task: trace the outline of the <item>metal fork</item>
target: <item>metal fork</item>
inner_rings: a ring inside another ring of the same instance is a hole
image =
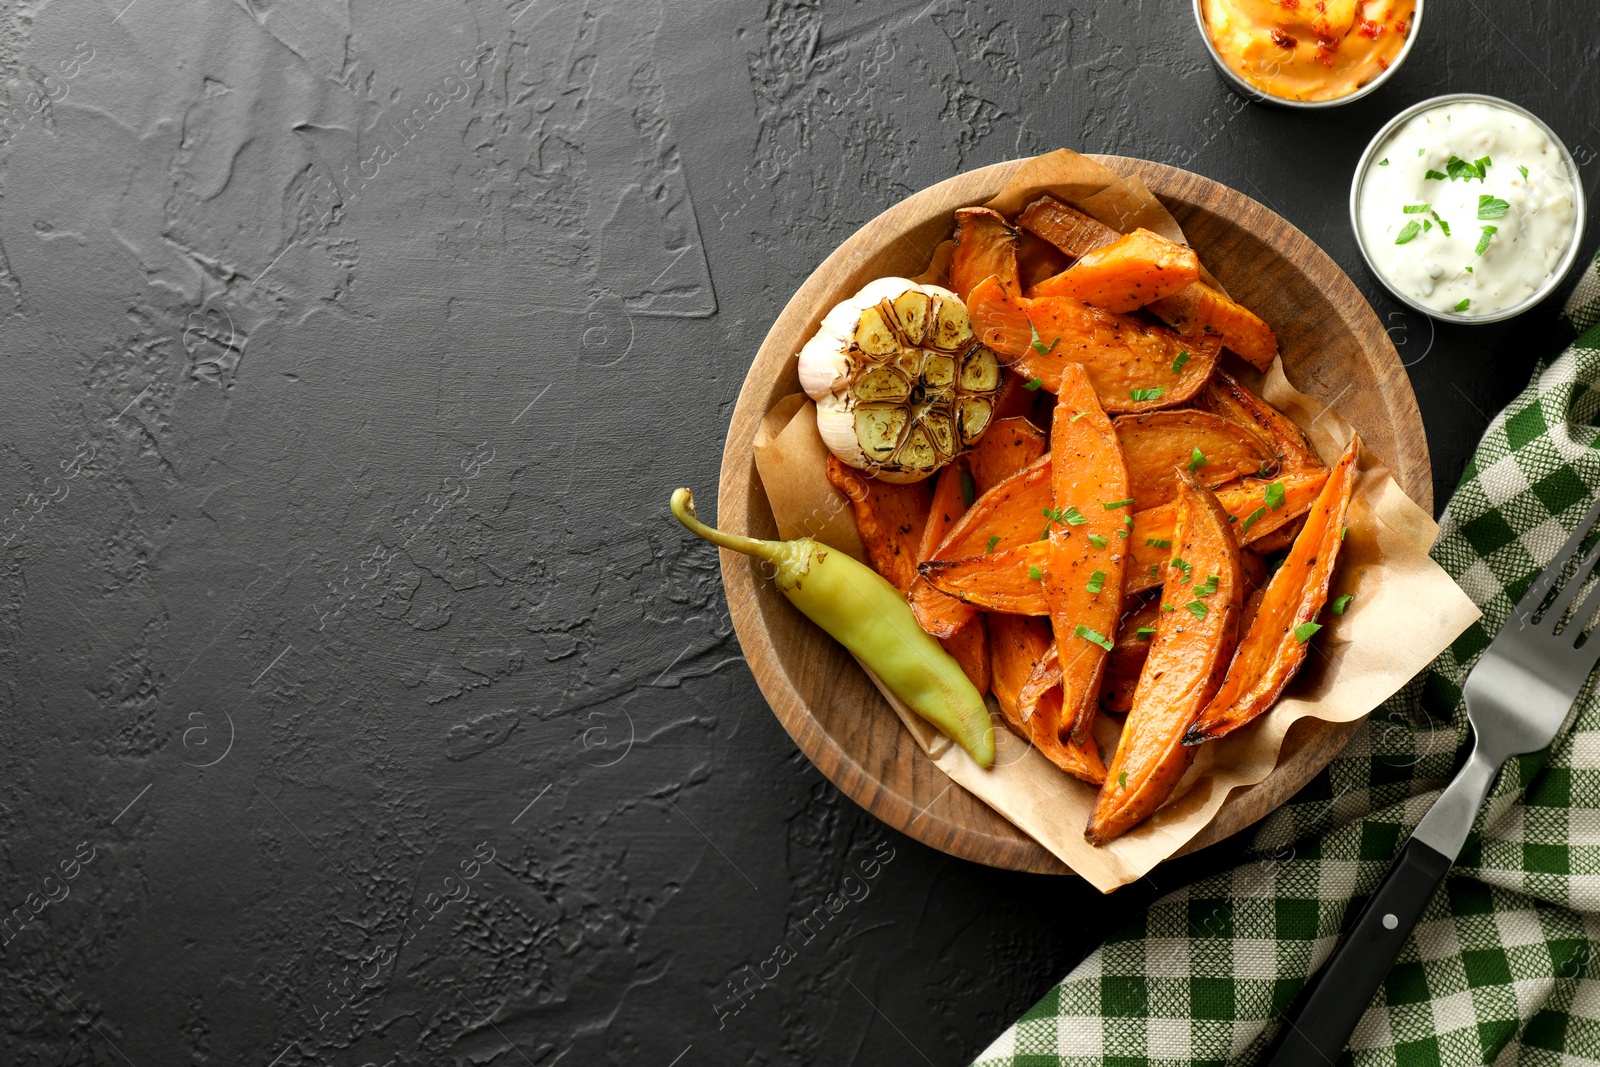
[[[1460,851],[1502,765],[1513,756],[1538,751],[1552,742],[1600,656],[1600,628],[1592,640],[1579,645],[1586,624],[1600,606],[1600,583],[1590,592],[1564,627],[1562,622],[1600,556],[1600,540],[1588,550],[1549,604],[1545,605],[1600,517],[1597,500],[1552,562],[1537,576],[1467,678],[1463,694],[1474,742],[1470,757],[1419,824],[1351,930],[1308,988],[1296,1017],[1288,1025],[1267,1067],[1302,1067],[1336,1061],[1424,909]]]

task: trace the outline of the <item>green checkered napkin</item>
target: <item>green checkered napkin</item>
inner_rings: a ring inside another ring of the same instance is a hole
[[[1335,947],[1342,927],[1377,885],[1402,842],[1449,778],[1469,734],[1459,690],[1470,668],[1538,570],[1552,559],[1600,487],[1600,262],[1596,257],[1564,312],[1581,335],[1556,361],[1541,365],[1528,388],[1492,422],[1446,511],[1433,555],[1485,612],[1424,674],[1375,712],[1337,760],[1255,831],[1245,865],[1170,894],[1089,957],[978,1058],[976,1067],[1254,1064],[1281,1024],[1280,1015]],[[1571,728],[1550,750],[1509,763],[1445,887],[1435,895],[1340,1063],[1441,1067],[1600,1063],[1600,781],[1600,696],[1586,690]]]

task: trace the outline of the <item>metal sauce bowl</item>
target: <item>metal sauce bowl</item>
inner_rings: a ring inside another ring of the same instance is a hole
[[[1482,324],[1503,321],[1529,310],[1550,295],[1568,275],[1579,253],[1586,219],[1586,200],[1576,162],[1564,143],[1551,127],[1536,115],[1521,106],[1497,97],[1478,93],[1455,93],[1433,97],[1406,108],[1386,123],[1369,142],[1355,169],[1349,200],[1350,221],[1359,248],[1370,272],[1400,303],[1437,320],[1455,323]],[[1508,308],[1484,314],[1470,315],[1426,307],[1400,291],[1375,267],[1363,235],[1358,210],[1360,191],[1379,148],[1399,126],[1419,113],[1457,102],[1479,102],[1502,108],[1525,117],[1544,133],[1558,149],[1573,190],[1574,227],[1567,249],[1548,279],[1531,296]]]
[[[1325,101],[1297,101],[1271,95],[1250,83],[1230,68],[1215,46],[1205,22],[1201,0],[1194,0],[1193,8],[1200,35],[1208,53],[1223,77],[1237,90],[1251,100],[1285,108],[1314,110],[1337,107],[1359,99],[1373,92],[1390,79],[1403,64],[1417,41],[1425,4],[1423,0],[1416,0],[1408,31],[1406,42],[1392,64],[1375,78],[1349,94]]]

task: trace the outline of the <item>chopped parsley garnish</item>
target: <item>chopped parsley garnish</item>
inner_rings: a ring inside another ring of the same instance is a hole
[[[1119,775],[1118,783],[1119,787],[1125,790],[1127,785],[1127,772],[1125,771]]]
[[[1175,610],[1175,606],[1170,604],[1161,604],[1161,611],[1171,612]]]
[[[1431,231],[1433,223],[1429,220],[1423,220],[1423,232],[1425,233]]]
[[[1103,536],[1095,534],[1089,534],[1088,538],[1091,544],[1098,549],[1104,549],[1108,543],[1107,539]]]
[[[1486,194],[1480,194],[1478,204],[1478,212],[1477,216],[1479,220],[1493,220],[1503,217],[1509,209],[1509,202]]]
[[[1296,626],[1293,632],[1299,643],[1304,644],[1317,632],[1322,628],[1321,624],[1313,622],[1307,622]]]
[[[1286,493],[1282,481],[1275,481],[1267,486],[1264,493],[1265,504],[1274,511],[1282,508],[1286,502]]]
[[[961,493],[964,505],[970,507],[975,499],[975,484],[969,471],[963,468],[959,472]]]
[[[1147,538],[1145,544],[1150,547],[1166,549],[1171,547],[1171,540],[1164,538]]]
[[[1024,383],[1023,387],[1029,391],[1037,391],[1043,386],[1042,378],[1035,377]]]
[[[1033,580],[1042,580],[1043,575],[1041,570],[1036,566],[1030,566],[1029,571],[1029,577]]]
[[[1153,387],[1155,388],[1132,389],[1129,394],[1132,401],[1150,401],[1159,399],[1165,390],[1161,387]]]
[[[1240,532],[1242,536],[1248,533],[1252,526],[1267,514],[1267,508],[1264,506],[1257,508],[1243,520]]]
[[[1474,162],[1469,162],[1451,154],[1446,163],[1446,172],[1450,181],[1463,180],[1469,181],[1476,177],[1480,182],[1486,180],[1486,171],[1491,162],[1490,157],[1483,157]],[[1435,172],[1431,172],[1425,177],[1431,177]]]
[[[1481,229],[1481,235],[1475,249],[1475,254],[1480,256],[1484,254],[1490,244],[1491,239],[1497,232],[1497,227],[1493,226],[1483,226]]]
[[[1047,521],[1038,539],[1040,541],[1044,541],[1048,539],[1050,530],[1050,525]],[[1070,536],[1070,530],[1067,535]]]
[[[1340,616],[1344,615],[1349,602],[1353,599],[1353,594],[1344,594],[1339,597],[1332,603],[1331,608],[1333,614]]]
[[[1428,169],[1424,176],[1425,180],[1445,180],[1447,175],[1436,170]]]
[[[1436,211],[1429,211],[1433,219],[1441,229],[1445,236],[1449,237],[1451,233],[1449,224],[1438,215]]]
[[[1057,509],[1057,522],[1062,520],[1071,525],[1083,525],[1089,521],[1087,517],[1083,515],[1073,505],[1069,505],[1063,509]]]
[[[1457,312],[1461,312],[1469,309],[1470,305],[1470,298],[1464,298],[1453,308]]]
[[[1133,503],[1133,498],[1126,498],[1120,500],[1103,503],[1103,508],[1108,511],[1124,507]]]
[[[1106,573],[1100,570],[1095,570],[1086,585],[1086,590],[1093,594],[1097,594],[1101,592],[1106,578]]]
[[[1432,204],[1426,203],[1420,204],[1406,205],[1402,207],[1403,213],[1410,214],[1419,214],[1429,212]]]
[[[1042,356],[1050,354],[1059,343],[1059,337],[1052,342],[1049,347],[1045,347],[1040,336],[1030,320],[1031,345]]]
[[[1378,166],[1389,166],[1389,161],[1386,157],[1377,163]]]
[[[1194,600],[1183,606],[1198,618],[1204,619],[1208,613],[1208,609],[1206,605],[1198,600]]]
[[[1188,470],[1192,472],[1203,466],[1207,463],[1207,458],[1197,446],[1193,448],[1191,457],[1188,463]]]
[[[1119,539],[1126,540],[1129,535],[1127,529],[1118,529],[1116,532]]]
[[[992,553],[1001,539],[1000,535],[991,535],[988,540],[986,548],[986,553]]]
[[[1134,520],[1131,515],[1124,515],[1122,520],[1125,526],[1132,528]]]
[[[1074,423],[1085,416],[1088,412],[1077,412],[1069,419],[1069,423]]]
[[[1474,273],[1474,269],[1471,265],[1464,268],[1467,273]]]
[[[1156,632],[1154,627],[1143,626],[1136,629],[1136,637],[1148,637],[1152,635]]]
[[[1340,536],[1340,540],[1344,541],[1348,532],[1348,526],[1346,525],[1341,527]]]
[[[1525,180],[1529,178],[1529,172],[1527,167],[1519,165],[1518,169]]]
[[[1418,148],[1417,155],[1420,159],[1425,153],[1425,148]]]
[[[1397,236],[1394,243],[1397,245],[1402,245],[1407,243],[1414,239],[1421,231],[1421,226],[1417,221],[1413,220],[1408,222],[1402,227]]]
[[[1149,564],[1149,574],[1152,579],[1159,579],[1159,569],[1157,564]]]
[[[1191,580],[1192,569],[1192,565],[1186,561],[1180,558],[1173,558],[1170,564],[1172,568],[1180,571],[1186,581]]]
[[[1220,576],[1214,573],[1209,575],[1204,583],[1195,587],[1193,590],[1195,597],[1202,597],[1214,594],[1217,590]]]
[[[1111,651],[1113,647],[1113,642],[1094,630],[1080,624],[1075,629],[1075,636],[1085,639],[1107,651]]]
[[[1191,357],[1187,350],[1182,350],[1173,361],[1171,369],[1174,373],[1178,373]]]

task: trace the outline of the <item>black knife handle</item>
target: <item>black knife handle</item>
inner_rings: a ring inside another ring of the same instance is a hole
[[[1348,934],[1318,974],[1297,1015],[1287,1026],[1267,1067],[1301,1067],[1335,1063],[1392,966],[1399,951],[1452,864],[1452,860],[1414,838],[1407,843]]]

